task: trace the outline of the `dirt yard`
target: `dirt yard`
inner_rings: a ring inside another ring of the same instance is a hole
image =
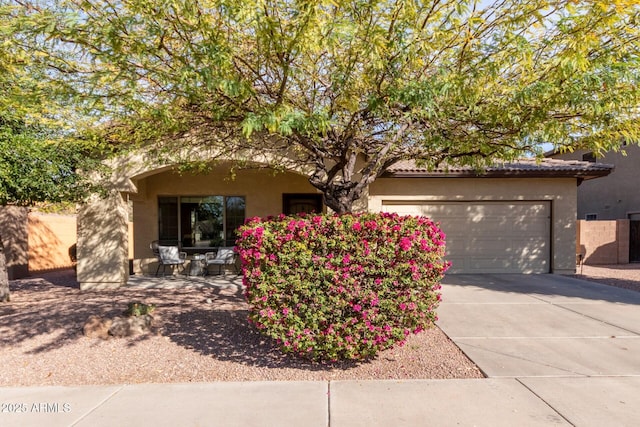
[[[172,278],[149,288],[129,286],[112,291],[80,292],[72,270],[11,282],[12,301],[0,307],[0,386],[70,385],[140,383],[172,383],[228,381],[370,379],[482,378],[482,373],[439,328],[434,327],[417,335],[412,335],[404,346],[385,351],[376,360],[360,363],[323,364],[309,362],[283,353],[248,325],[247,308],[241,288],[230,283],[226,285],[194,286],[184,285],[170,286]],[[132,300],[156,305],[154,331],[133,337],[102,339],[85,337],[82,332],[83,325],[91,315],[110,317],[121,315]]]
[[[608,265],[592,266],[588,265],[578,266],[576,277],[608,285],[632,290],[636,291],[640,291],[640,264],[623,264],[621,265]]]

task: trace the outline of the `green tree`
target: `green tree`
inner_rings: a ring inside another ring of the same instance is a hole
[[[98,169],[93,160],[98,152],[92,143],[73,137],[72,129],[63,123],[71,123],[63,105],[56,102],[47,89],[45,70],[31,60],[29,53],[20,47],[20,34],[21,22],[15,19],[15,9],[0,4],[0,33],[2,37],[0,45],[0,206],[13,205],[27,206],[40,202],[78,201],[97,189],[80,170],[91,171]],[[10,297],[6,262],[2,242],[0,237],[0,301],[8,301]]]
[[[78,200],[86,196],[90,188],[84,177],[78,173],[78,168],[87,167],[90,163],[86,160],[87,150],[82,146],[67,140],[59,141],[51,141],[41,133],[27,127],[21,122],[3,120],[0,116],[0,205],[33,205],[39,202],[61,202]]]
[[[635,144],[638,139],[640,5],[634,0],[499,0],[492,3],[475,0],[356,0],[341,2],[330,0],[65,0],[46,2],[16,1],[25,20],[40,16],[40,25],[32,28],[38,35],[23,40],[48,65],[55,84],[118,125],[107,128],[110,139],[161,146],[169,153],[177,151],[168,146],[166,135],[190,134],[189,143],[239,152],[248,147],[279,154],[284,151],[312,169],[308,181],[324,193],[326,205],[338,212],[348,212],[370,184],[396,161],[411,159],[433,168],[443,163],[479,166],[532,154],[542,156],[540,143],[552,143],[561,151],[579,148],[601,151],[617,148],[622,140]]]

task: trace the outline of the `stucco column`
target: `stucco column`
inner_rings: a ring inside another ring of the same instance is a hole
[[[576,270],[576,237],[577,229],[576,222],[577,200],[577,191],[572,191],[556,196],[552,207],[553,211],[552,218],[552,234],[554,242],[552,243],[553,251],[551,273],[568,275],[575,274]]]
[[[105,198],[94,197],[79,209],[78,213],[77,254],[77,277],[82,290],[104,289],[115,288],[126,284],[129,275],[128,266],[128,237],[127,206],[120,193],[113,191]]]

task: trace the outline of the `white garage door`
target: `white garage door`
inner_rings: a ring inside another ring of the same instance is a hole
[[[388,212],[395,212],[402,215],[424,215],[439,223],[442,230],[446,233],[447,259],[453,263],[449,273],[548,273],[550,269],[550,202],[431,202],[427,203],[383,201],[383,211]]]

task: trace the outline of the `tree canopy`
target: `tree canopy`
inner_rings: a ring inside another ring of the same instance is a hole
[[[46,79],[51,91],[68,96],[109,126],[104,136],[123,143],[164,144],[188,132],[201,145],[286,151],[311,168],[310,183],[324,193],[326,205],[339,212],[349,211],[371,182],[397,161],[412,159],[432,168],[442,163],[481,166],[503,159],[542,154],[540,143],[551,143],[558,149],[585,148],[596,151],[614,149],[622,142],[638,143],[640,5],[634,0],[500,0],[493,2],[470,0],[357,0],[342,2],[331,0],[61,0],[54,2],[31,0],[0,1],[14,6],[10,14],[24,24],[25,34],[19,41],[38,63],[47,67]]]
[[[52,77],[47,64],[38,60],[37,52],[32,52],[28,46],[25,29],[31,30],[35,21],[26,19],[16,12],[20,9],[3,1],[0,4],[0,206],[11,205],[32,205],[38,202],[78,201],[99,188],[89,179],[87,172],[99,170],[97,166],[101,156],[99,146],[86,136],[78,137],[77,133],[82,123],[75,112],[75,105],[64,102],[64,98],[54,95],[48,83]],[[0,230],[0,301],[8,301],[10,297],[7,270]]]
[[[46,65],[37,61],[37,56],[33,56],[24,42],[23,21],[16,18],[15,9],[0,3],[0,33],[3,37],[0,46],[0,205],[30,205],[44,201],[55,202],[80,200],[96,188],[81,171],[94,171],[99,158],[97,149],[89,147],[93,144],[76,134],[81,123],[74,112],[75,107],[71,107],[60,98],[52,95],[48,82],[51,76]]]
[[[0,205],[33,205],[39,202],[52,202],[77,201],[88,195],[94,186],[78,169],[86,168],[91,163],[84,148],[74,143],[52,142],[43,137],[42,132],[30,128],[20,121],[11,121],[0,119]]]

